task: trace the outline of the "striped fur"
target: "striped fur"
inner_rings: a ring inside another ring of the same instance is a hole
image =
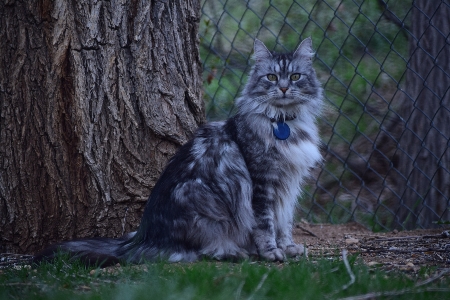
[[[261,41],[255,40],[254,58],[255,62],[244,90],[236,102],[239,111],[235,116],[225,121],[210,123],[198,129],[193,139],[179,149],[178,153],[171,159],[154,188],[147,202],[141,223],[137,231],[119,239],[92,239],[64,242],[49,248],[36,259],[50,258],[55,249],[59,248],[87,261],[110,262],[121,260],[138,263],[144,260],[194,261],[202,257],[217,259],[239,259],[254,255],[273,261],[303,254],[303,245],[296,245],[292,238],[292,228],[295,205],[305,179],[321,157],[318,147],[319,138],[315,120],[320,111],[322,100],[322,90],[312,67],[313,49],[309,38],[302,42],[295,52],[284,54],[270,52]],[[273,133],[273,128],[277,126],[275,120],[284,120],[290,128],[292,134],[285,140],[278,140]],[[268,74],[276,75],[276,80],[270,80]]]

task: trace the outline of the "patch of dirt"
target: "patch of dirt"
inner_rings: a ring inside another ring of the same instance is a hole
[[[450,229],[430,229],[407,231],[395,231],[384,233],[375,233],[356,223],[350,223],[338,225],[328,224],[312,224],[301,222],[294,227],[294,240],[298,243],[304,244],[307,249],[308,257],[341,257],[343,249],[347,249],[349,254],[358,254],[369,267],[380,268],[387,271],[398,270],[415,274],[423,267],[435,267],[439,269],[444,269],[450,272]],[[7,253],[2,253],[0,257],[0,269],[12,266],[18,268],[30,261],[33,256]]]
[[[388,270],[396,269],[415,273],[422,267],[450,268],[450,231],[445,229],[428,229],[408,231],[395,231],[384,233],[373,233],[357,223],[350,223],[338,225],[328,224],[311,224],[302,222],[297,224],[294,230],[294,241],[304,244],[307,248],[309,257],[337,257],[341,255],[342,249],[347,249],[349,253],[358,254],[369,267],[379,267]]]

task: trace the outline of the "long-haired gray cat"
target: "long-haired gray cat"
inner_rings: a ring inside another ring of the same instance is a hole
[[[311,38],[306,38],[293,53],[281,54],[269,51],[261,41],[255,40],[254,55],[255,62],[244,90],[236,102],[238,110],[235,116],[225,121],[210,123],[198,129],[193,139],[183,146],[170,161],[155,186],[147,202],[142,220],[138,230],[119,239],[98,238],[63,242],[49,248],[36,257],[36,261],[53,258],[56,248],[87,261],[108,264],[119,260],[137,263],[146,260],[193,261],[203,257],[218,259],[240,259],[257,253],[264,260],[279,261],[302,254],[304,250],[302,245],[295,244],[292,237],[292,228],[295,206],[303,184],[310,171],[321,159],[318,131],[315,121],[322,105],[322,90],[312,65],[313,52]]]

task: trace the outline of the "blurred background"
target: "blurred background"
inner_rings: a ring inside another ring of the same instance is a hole
[[[202,18],[200,26],[200,44],[207,118],[211,120],[225,119],[235,114],[234,101],[245,84],[250,66],[254,39],[259,38],[272,50],[283,52],[294,50],[302,39],[311,36],[316,54],[314,64],[319,79],[323,85],[326,108],[319,122],[323,143],[324,165],[315,171],[299,202],[298,218],[311,222],[343,223],[355,220],[373,231],[448,226],[450,218],[450,152],[449,148],[450,130],[450,50],[449,46],[450,14],[449,1],[320,0],[316,1],[204,0],[202,4]]]

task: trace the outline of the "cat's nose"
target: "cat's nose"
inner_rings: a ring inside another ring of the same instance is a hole
[[[279,88],[283,93],[287,93],[286,92],[288,89],[288,87],[281,87]]]

